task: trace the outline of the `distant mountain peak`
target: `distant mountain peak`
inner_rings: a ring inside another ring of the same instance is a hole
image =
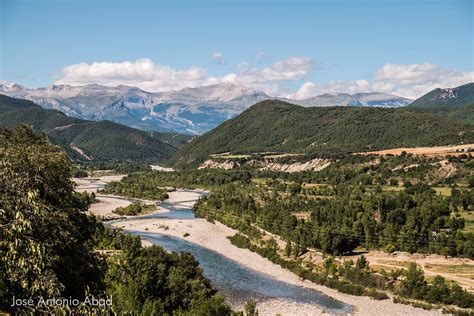
[[[242,97],[246,96],[261,95],[267,97],[269,97],[262,92],[247,86],[233,83],[219,83],[205,86],[189,88],[183,88],[185,89],[169,92],[160,93],[163,99],[184,99],[193,102],[207,102],[211,101],[220,102],[227,102]]]
[[[48,90],[57,91],[69,90],[73,87],[69,85],[58,84],[54,84],[56,85],[51,85],[47,87]]]
[[[324,98],[330,97],[345,96],[349,96],[351,95],[347,93],[335,92],[326,92],[326,93],[312,97],[310,98],[321,97],[326,97]]]
[[[27,88],[23,86],[18,84],[9,82],[7,81],[0,81],[0,91],[6,92],[9,91],[20,91],[25,89]]]
[[[371,92],[351,94],[347,93],[338,93],[332,92],[330,93],[326,93],[309,98],[300,100],[285,100],[288,102],[308,107],[348,106],[380,107],[400,107],[408,105],[412,100],[394,95],[380,92]]]
[[[451,99],[456,99],[457,89],[452,88],[448,88],[444,89],[439,88],[435,90],[437,90],[438,94],[433,95],[432,100],[434,101],[437,99],[444,101],[447,101]]]
[[[421,97],[412,102],[409,106],[428,108],[428,107],[445,106],[454,107],[474,104],[474,83],[469,83],[467,84],[453,88],[439,88],[435,89]]]

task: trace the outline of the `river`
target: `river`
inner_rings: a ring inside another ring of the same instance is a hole
[[[251,269],[214,251],[180,238],[153,232],[126,230],[126,232],[138,235],[143,239],[161,246],[169,251],[180,252],[184,251],[192,254],[198,261],[205,275],[216,289],[234,306],[240,306],[251,298],[258,301],[270,299],[282,299],[299,303],[315,305],[332,314],[344,314],[352,312],[352,306],[340,302],[328,296],[313,290],[278,280],[264,273]],[[131,221],[156,219],[181,219],[189,221],[195,218],[194,212],[189,204],[182,201],[175,202],[165,201],[159,205],[168,211],[138,217],[112,221],[116,224]],[[177,194],[184,193],[196,192],[202,195],[207,193],[198,191],[186,190],[178,190]]]
[[[128,233],[139,235],[148,242],[159,245],[170,251],[185,251],[191,253],[199,262],[205,275],[231,306],[239,310],[249,297],[258,301],[259,315],[320,315],[324,313],[334,314],[382,315],[442,315],[438,309],[429,311],[402,304],[395,304],[390,300],[377,301],[366,297],[353,296],[339,293],[300,279],[294,274],[250,251],[233,246],[226,237],[233,235],[235,231],[217,222],[213,224],[203,219],[195,218],[192,206],[196,199],[207,193],[195,190],[179,190],[170,193],[170,199],[159,204],[163,211],[147,215],[113,221],[113,226],[122,227]],[[123,197],[102,195],[98,194],[99,203],[92,204],[90,213],[104,217],[117,216],[111,212],[117,207],[129,205],[132,201]],[[118,181],[124,176],[107,176],[94,180],[89,178],[75,179],[77,191],[95,192],[111,181]],[[329,294],[337,299],[327,296],[319,291]],[[186,238],[184,233],[191,233]]]

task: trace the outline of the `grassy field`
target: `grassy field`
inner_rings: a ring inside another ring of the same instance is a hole
[[[264,155],[263,157],[265,158],[274,159],[287,157],[291,157],[300,156],[304,154],[288,153],[284,153],[282,154],[272,154]]]
[[[395,266],[399,268],[408,268],[411,262],[407,261],[385,260],[387,261],[379,261],[380,264],[384,265]]]
[[[451,196],[451,188],[445,187],[434,187],[434,190],[439,194],[445,196]]]
[[[429,147],[425,147],[403,148],[396,148],[385,150],[368,152],[358,153],[355,154],[359,154],[385,155],[400,155],[402,152],[409,153],[416,155],[437,156],[445,156],[449,155],[454,156],[458,156],[464,154],[471,154],[467,152],[474,148],[474,144],[466,144],[462,145],[447,146]],[[461,151],[459,150],[467,150],[465,151]]]
[[[439,194],[445,196],[451,196],[451,188],[447,187],[433,187],[434,190]],[[405,189],[403,186],[393,186],[385,185],[387,186],[382,186],[382,189],[385,191],[401,191]]]
[[[212,158],[229,159],[241,159],[250,158],[251,156],[252,155],[244,154],[234,154],[226,153],[224,154],[214,154],[209,156]]]
[[[302,187],[306,188],[310,188],[325,187],[329,186],[329,184],[325,184],[309,183],[303,183]]]
[[[426,264],[425,267],[431,271],[441,273],[462,274],[467,274],[469,275],[474,274],[474,265],[467,264],[455,265],[450,265],[430,264]]]
[[[252,182],[256,183],[257,184],[267,184],[267,182],[271,179],[269,178],[252,178]]]
[[[403,186],[396,186],[384,185],[386,186],[382,186],[382,190],[385,191],[401,191],[405,189]]]
[[[474,212],[461,212],[461,216],[465,219],[465,226],[464,231],[474,233]]]
[[[267,152],[248,154],[233,154],[228,152],[226,153],[212,154],[211,153],[210,158],[231,159],[247,159],[257,156],[262,158],[271,159],[275,159],[289,157],[294,157],[303,155],[305,154],[293,153],[273,153],[269,152],[268,154]]]

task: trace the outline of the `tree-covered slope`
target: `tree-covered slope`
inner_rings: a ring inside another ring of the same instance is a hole
[[[377,149],[406,146],[425,146],[474,142],[474,133],[473,128],[439,115],[412,108],[401,108],[397,109],[337,107],[321,108],[306,108],[275,100],[268,100],[256,104],[235,118],[225,122],[213,130],[193,140],[177,152],[171,161],[179,166],[201,162],[211,154],[226,152],[251,153],[269,151],[295,152],[310,154],[336,154],[371,149]]]
[[[69,117],[59,111],[44,109],[29,101],[11,98],[0,94],[0,127],[7,127],[11,128],[23,123],[32,125],[34,130],[46,133],[52,143],[61,145],[72,158],[80,160],[120,160],[164,161],[173,155],[179,145],[185,142],[189,138],[178,135],[174,137],[170,134],[153,133],[138,130],[108,121],[93,122]]]
[[[474,102],[473,104],[460,106],[447,106],[449,105],[441,106],[435,106],[428,108],[423,108],[423,110],[438,114],[458,121],[462,123],[467,124],[474,125]]]
[[[439,114],[459,121],[466,124],[474,125],[474,83],[470,83],[451,89],[436,89],[419,98],[411,103],[409,107],[421,108],[427,111]]]
[[[447,107],[457,107],[474,104],[474,83],[470,83],[454,88],[442,89],[438,88],[428,93],[412,102],[409,106],[412,107],[427,108],[431,108],[440,106]]]

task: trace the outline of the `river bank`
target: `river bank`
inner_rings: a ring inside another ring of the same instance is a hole
[[[158,218],[148,218],[138,217],[134,219],[128,219],[127,221],[114,223],[113,226],[129,231],[166,235],[182,239],[214,251],[244,266],[269,276],[280,281],[318,291],[342,302],[354,306],[354,313],[358,315],[440,315],[440,311],[428,311],[401,304],[395,304],[390,300],[376,301],[366,297],[360,297],[344,294],[308,281],[303,281],[299,277],[264,258],[246,249],[238,248],[231,244],[227,237],[234,235],[236,231],[218,222],[213,224],[203,219],[194,218],[186,219]],[[314,315],[327,314],[326,310],[317,305],[305,304],[283,299],[271,299],[258,302],[257,306],[261,315]],[[191,207],[199,196],[199,192],[187,191],[176,191],[165,201],[166,205],[177,206],[181,208]],[[232,306],[237,309],[242,306]]]

